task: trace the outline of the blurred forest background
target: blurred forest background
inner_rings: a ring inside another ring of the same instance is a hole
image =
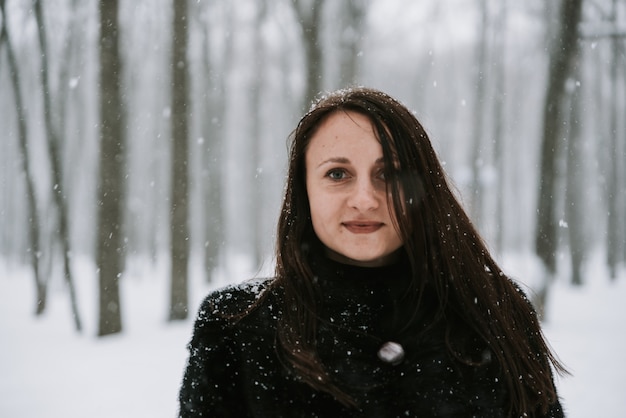
[[[532,283],[539,310],[555,277],[566,277],[574,285],[585,285],[584,266],[591,253],[600,250],[613,277],[626,261],[626,0],[344,0],[130,0],[0,0],[0,261],[10,267],[30,266],[37,291],[32,310],[43,314],[50,283],[65,283],[76,329],[82,329],[75,263],[78,258],[91,259],[99,281],[99,335],[114,334],[123,328],[118,284],[129,269],[164,263],[171,285],[169,306],[163,306],[171,321],[188,317],[189,274],[199,274],[208,282],[220,275],[234,282],[271,268],[277,216],[283,189],[289,134],[314,98],[323,91],[359,84],[382,89],[406,103],[424,123],[464,204],[498,258],[510,253],[529,255],[542,266],[536,277],[522,278]]]

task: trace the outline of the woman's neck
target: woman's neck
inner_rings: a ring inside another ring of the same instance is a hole
[[[402,250],[400,249],[392,253],[382,257],[371,260],[357,260],[349,258],[331,249],[326,247],[325,250],[325,254],[329,259],[337,262],[342,264],[355,266],[360,267],[381,267],[394,264],[398,262],[400,258],[400,255]]]

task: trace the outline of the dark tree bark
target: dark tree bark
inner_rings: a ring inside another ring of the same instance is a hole
[[[5,12],[5,0],[0,0],[0,13],[2,25],[0,31],[0,49],[3,45],[6,47],[10,77],[13,89],[17,121],[19,146],[22,156],[22,165],[25,176],[27,194],[29,255],[36,290],[36,306],[35,311],[36,315],[41,315],[45,311],[47,298],[47,280],[42,276],[39,256],[40,252],[40,220],[37,208],[37,200],[35,190],[35,182],[30,163],[29,155],[28,136],[26,120],[26,112],[22,100],[18,64],[7,27],[7,16]]]
[[[585,223],[583,206],[584,202],[584,189],[582,159],[580,147],[582,140],[582,100],[580,86],[570,83],[570,112],[568,124],[568,137],[566,161],[567,165],[565,212],[567,223],[566,227],[568,233],[571,268],[571,278],[570,282],[574,285],[583,285],[582,266],[586,250],[584,227]],[[580,80],[581,70],[579,62],[575,67],[576,72],[575,77]]]
[[[607,199],[608,212],[606,245],[607,249],[607,263],[611,279],[615,279],[617,275],[618,264],[624,260],[626,246],[624,242],[626,235],[626,225],[624,221],[626,214],[626,199],[624,195],[624,180],[625,174],[624,165],[624,158],[625,148],[623,134],[619,132],[619,120],[624,118],[619,106],[618,89],[622,58],[624,52],[620,50],[620,40],[616,35],[610,39],[611,47],[610,80],[612,95],[611,94],[609,141],[609,147],[610,151],[608,164]],[[611,15],[612,23],[617,24],[617,2],[614,0]]]
[[[187,47],[188,41],[187,0],[174,0],[174,10],[172,56],[172,116],[171,123],[173,148],[172,152],[171,213],[170,225],[171,253],[171,294],[169,320],[181,320],[186,318],[188,313],[188,272],[189,250],[189,231],[188,218],[189,214],[188,173],[189,164],[188,143],[188,105],[189,101],[188,84],[188,70]]]
[[[483,141],[485,127],[484,120],[486,105],[485,101],[487,86],[486,80],[487,76],[487,59],[488,37],[489,15],[488,4],[486,0],[479,0],[478,5],[480,12],[481,19],[478,26],[480,33],[477,46],[476,63],[476,93],[473,131],[472,138],[473,143],[471,157],[472,177],[470,190],[471,194],[470,200],[471,204],[470,208],[473,222],[480,227],[482,223],[483,201],[484,196],[483,185],[483,177],[484,163],[485,159]]]
[[[306,77],[303,103],[302,108],[306,110],[321,91],[323,72],[323,54],[321,34],[321,25],[322,9],[324,4],[324,0],[293,0],[294,8],[297,18],[301,25],[302,29],[302,40],[305,53],[305,65]]]
[[[118,0],[113,0],[99,1],[100,25],[99,52],[100,56],[100,166],[98,198],[98,221],[97,264],[99,275],[99,336],[117,333],[122,330],[121,311],[119,292],[119,283],[124,264],[124,254],[122,230],[124,201],[124,162],[125,158],[124,117],[121,94],[121,61],[119,52],[118,29]]]
[[[75,52],[79,46],[80,35],[78,34],[80,25],[79,0],[72,0],[69,12],[70,14],[70,21],[63,42],[62,62],[60,63],[59,76],[59,88],[55,100],[55,109],[58,116],[57,120],[63,124],[57,127],[62,137],[67,120],[68,102],[68,96],[70,96],[70,81],[72,72],[77,64],[75,57]],[[35,0],[40,4],[42,0]],[[70,187],[67,192],[71,192]]]
[[[213,273],[219,265],[220,251],[225,240],[221,169],[223,158],[221,139],[224,131],[225,107],[223,102],[226,95],[225,76],[215,76],[216,73],[228,74],[233,50],[233,36],[228,36],[223,40],[226,44],[224,48],[224,67],[220,69],[213,68],[210,56],[210,26],[207,18],[211,11],[206,9],[195,15],[200,19],[198,23],[202,29],[202,74],[198,79],[198,83],[203,92],[202,110],[197,113],[206,115],[201,122],[202,137],[205,138],[207,146],[203,147],[202,164],[202,201],[205,208],[204,215],[204,264],[207,281],[211,282],[213,278]],[[209,7],[206,2],[199,7]]]
[[[563,124],[565,112],[563,108],[563,104],[567,94],[566,89],[567,80],[571,76],[573,68],[573,61],[578,53],[578,25],[581,19],[582,0],[564,0],[561,4],[559,30],[551,52],[547,89],[543,113],[543,129],[541,143],[541,161],[539,177],[537,208],[537,221],[535,233],[535,251],[545,267],[548,276],[543,284],[543,288],[538,291],[538,297],[535,301],[538,311],[542,311],[551,279],[556,273],[556,255],[558,247],[558,223],[555,211],[556,185],[558,179],[557,166],[557,160],[560,150],[559,137],[560,129]]]
[[[507,31],[507,1],[500,3],[500,12],[494,23],[494,60],[496,63],[494,77],[495,92],[494,97],[494,124],[493,128],[494,148],[494,159],[497,172],[496,211],[496,217],[495,246],[501,253],[504,249],[506,233],[505,213],[506,189],[506,177],[507,167],[505,161],[506,149],[506,137],[504,131],[506,112],[506,55],[507,49],[505,45],[505,39]]]
[[[257,70],[253,79],[251,91],[250,110],[252,119],[250,129],[250,150],[252,151],[250,168],[250,180],[254,186],[254,196],[249,202],[250,212],[254,217],[254,247],[253,262],[255,266],[260,266],[264,253],[263,227],[259,210],[257,206],[263,199],[264,188],[263,172],[256,168],[260,166],[262,142],[263,138],[262,115],[263,104],[262,99],[262,91],[265,80],[266,65],[265,48],[262,32],[262,27],[267,15],[267,5],[265,0],[256,0],[257,13],[254,19],[253,56],[254,65]]]
[[[359,72],[359,51],[361,47],[361,42],[365,25],[364,21],[367,7],[367,3],[363,0],[348,0],[341,3],[344,17],[342,24],[340,40],[340,86],[343,87],[356,84]]]
[[[626,123],[623,123],[620,131],[616,133],[616,138],[621,144],[621,162],[622,174],[623,172],[621,190],[626,189]],[[622,261],[626,263],[626,196],[622,195],[623,202],[622,213],[622,242]],[[626,107],[626,61],[625,57],[626,53],[622,53],[620,56],[620,67],[622,70],[622,76],[621,80],[622,84],[622,110]]]
[[[34,8],[38,29],[38,36],[41,53],[41,77],[43,92],[44,123],[47,137],[49,154],[52,170],[53,192],[52,190],[53,200],[57,210],[58,222],[58,236],[61,246],[65,281],[68,287],[75,328],[80,332],[82,327],[72,272],[70,256],[70,244],[68,218],[68,208],[63,179],[61,158],[59,149],[60,143],[56,128],[53,123],[52,114],[51,95],[49,77],[48,52],[45,21],[43,13],[41,0],[34,0]]]
[[[435,51],[430,49],[417,60],[417,68],[415,76],[412,77],[411,84],[408,88],[416,92],[426,91],[427,82],[433,78],[434,65],[433,64],[436,60]],[[438,34],[437,35],[435,28],[441,25],[443,2],[432,2],[430,11],[425,19],[420,23],[423,27],[422,37],[424,45],[435,45]],[[429,98],[427,94],[415,94],[416,109],[425,109],[429,107]],[[455,119],[454,109],[452,107],[449,111],[449,116],[451,120]]]

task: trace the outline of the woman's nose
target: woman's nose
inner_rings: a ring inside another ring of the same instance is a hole
[[[350,207],[352,207],[361,211],[366,211],[378,208],[379,204],[379,197],[375,186],[370,179],[355,182],[353,190],[351,192],[348,203]]]

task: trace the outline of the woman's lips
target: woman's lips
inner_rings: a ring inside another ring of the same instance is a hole
[[[371,221],[350,221],[342,223],[342,224],[347,230],[353,233],[360,234],[365,234],[375,232],[383,226],[383,223]]]

